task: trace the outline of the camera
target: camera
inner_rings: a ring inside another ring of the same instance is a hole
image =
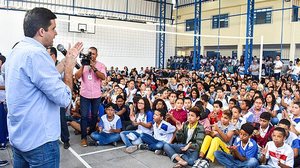
[[[81,58],[81,62],[82,66],[89,65],[90,65],[91,59],[92,59],[91,52],[90,52],[87,54],[80,53],[79,58]]]

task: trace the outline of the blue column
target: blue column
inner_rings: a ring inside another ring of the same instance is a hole
[[[193,68],[194,70],[198,70],[199,69],[201,65],[200,64],[200,60],[201,42],[201,37],[199,36],[197,36],[201,34],[201,16],[202,4],[202,0],[195,0],[194,4],[195,8],[194,13],[195,14],[194,19],[194,46],[193,63]]]
[[[166,21],[166,0],[160,0],[160,13],[159,24],[159,28],[158,28],[160,32],[158,38],[158,47],[157,64],[157,68],[162,69],[160,68],[164,68],[165,50],[165,37],[166,25],[165,27]]]
[[[247,18],[246,33],[246,37],[253,37],[254,29],[254,6],[255,0],[247,0]],[[250,39],[246,39],[246,43],[244,59],[245,69],[246,74],[250,73],[248,71],[248,69],[249,67],[252,62],[252,58],[253,44],[253,40],[252,38]]]

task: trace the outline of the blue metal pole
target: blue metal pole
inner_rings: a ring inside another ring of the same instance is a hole
[[[245,53],[244,57],[245,71],[246,74],[249,74],[248,69],[249,68],[252,61],[253,42],[254,24],[254,6],[255,0],[247,0],[247,20],[246,31],[246,35],[247,39],[246,40]]]
[[[194,45],[193,62],[193,69],[195,70],[199,69],[201,65],[200,64],[200,60],[201,42],[201,37],[199,36],[201,33],[201,29],[202,5],[202,0],[195,0],[194,5],[195,6],[194,13]]]
[[[166,25],[165,27],[166,21],[166,0],[160,0],[160,9],[159,26],[159,34],[158,41],[159,39],[158,46],[159,44],[158,49],[159,50],[157,58],[158,62],[158,67],[159,69],[164,68],[165,50],[165,37]]]

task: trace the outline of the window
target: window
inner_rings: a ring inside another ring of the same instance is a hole
[[[293,9],[292,12],[293,10],[292,17],[292,22],[296,22],[299,21],[300,15],[299,8],[300,7],[293,5]]]
[[[272,8],[265,8],[261,9],[256,9],[254,13],[254,24],[266,24],[271,23],[272,15]]]
[[[194,19],[189,19],[191,20],[186,20],[186,31],[194,31]]]
[[[228,27],[228,14],[224,14],[220,15],[221,16],[217,15],[213,16],[212,24],[212,28],[214,29],[217,28],[221,27],[219,28],[224,28]],[[220,22],[220,26],[219,24]]]

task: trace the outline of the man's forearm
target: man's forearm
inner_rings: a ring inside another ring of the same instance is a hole
[[[79,70],[75,73],[75,77],[76,79],[80,79],[82,77],[83,71],[84,66],[81,66]]]
[[[96,71],[95,73],[97,77],[101,79],[101,80],[105,80],[105,76],[104,73],[100,72],[101,71]]]
[[[72,91],[73,87],[73,69],[69,68],[65,68],[64,78],[64,82],[68,87],[69,85],[69,87]]]

